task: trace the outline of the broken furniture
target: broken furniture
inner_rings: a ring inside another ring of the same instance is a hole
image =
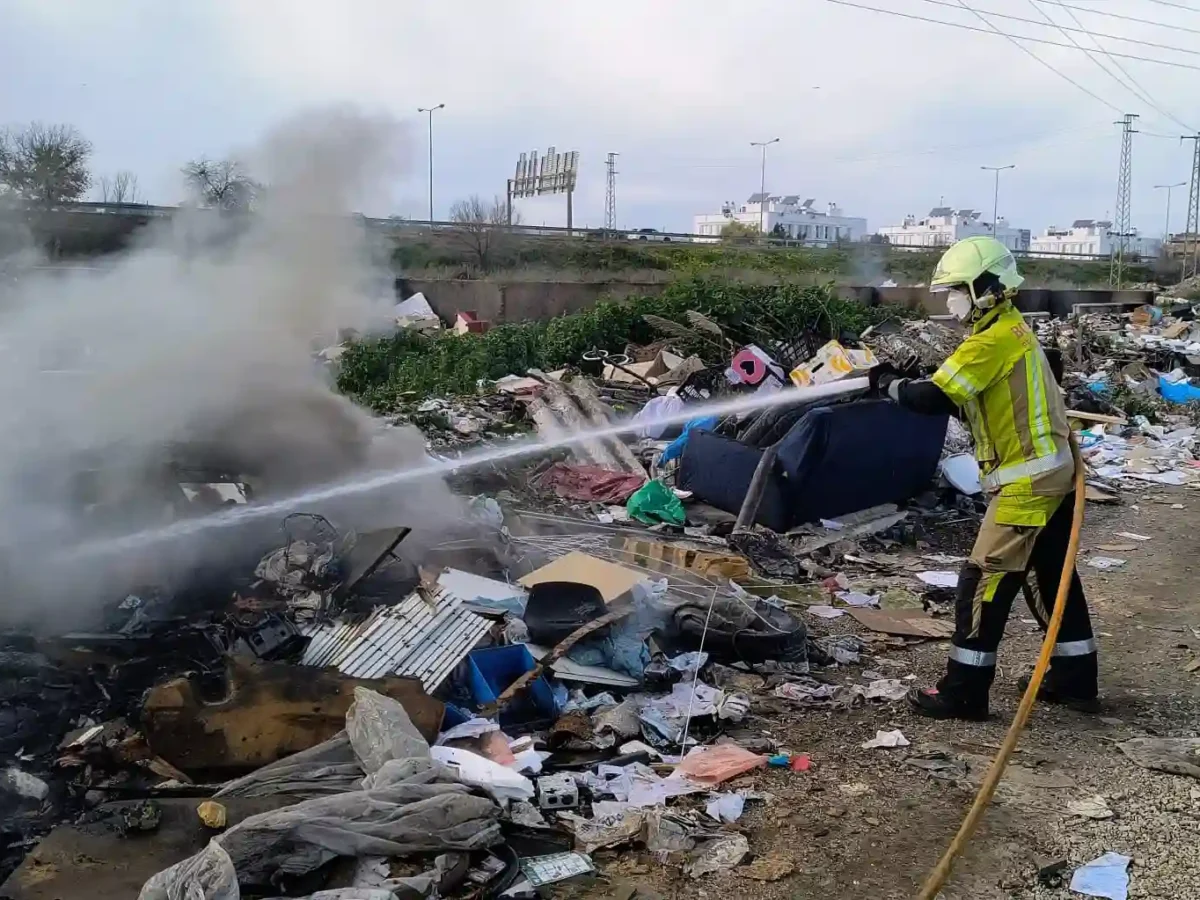
[[[147,739],[154,753],[185,771],[246,770],[262,766],[330,739],[344,727],[346,711],[354,699],[354,687],[367,686],[401,702],[424,737],[435,739],[445,710],[442,703],[429,697],[415,679],[394,677],[371,681],[349,678],[336,672],[282,664],[250,664],[234,659],[229,661],[224,695],[209,699],[198,678],[179,677],[155,686],[147,695],[143,708],[143,722]]]
[[[936,469],[944,441],[947,418],[917,414],[890,402],[870,400],[837,404],[809,410],[775,446],[776,460],[768,473],[754,522],[780,533],[798,525],[888,503],[906,500],[926,488]],[[677,486],[692,492],[695,498],[732,514],[739,514],[760,460],[767,451],[708,432],[693,432],[684,448]]]

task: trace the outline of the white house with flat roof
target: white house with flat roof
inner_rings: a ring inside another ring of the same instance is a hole
[[[720,213],[694,216],[693,233],[714,240],[719,239],[722,231],[731,221],[737,221],[755,230],[759,230],[761,218],[762,229],[766,234],[817,246],[825,246],[839,242],[863,240],[867,233],[866,218],[848,216],[834,203],[830,203],[822,210],[815,207],[813,198],[801,200],[800,195],[777,196],[756,192],[742,205],[729,201],[723,204]]]
[[[877,234],[893,246],[912,249],[934,249],[947,247],[958,241],[972,236],[993,235],[1013,252],[1030,250],[1030,230],[1011,227],[1005,219],[999,217],[994,230],[991,222],[984,220],[981,212],[970,209],[954,209],[950,207],[937,207],[930,210],[927,216],[919,219],[912,215],[906,216],[902,223],[879,228]]]
[[[1112,231],[1112,222],[1105,220],[1077,219],[1068,229],[1051,225],[1040,235],[1033,238],[1030,249],[1036,253],[1064,258],[1081,255],[1103,257],[1112,255],[1115,241]],[[1127,252],[1141,257],[1153,257],[1158,255],[1162,248],[1162,239],[1141,237],[1134,228],[1132,233],[1127,240]]]

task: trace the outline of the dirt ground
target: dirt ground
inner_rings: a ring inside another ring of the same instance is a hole
[[[1080,565],[1100,647],[1102,711],[1097,717],[1039,705],[994,802],[942,895],[946,900],[1079,897],[1065,888],[1039,886],[1037,868],[1065,859],[1067,881],[1074,868],[1110,850],[1132,856],[1130,898],[1200,898],[1200,780],[1145,771],[1120,754],[1115,742],[1139,735],[1194,736],[1200,733],[1200,673],[1184,670],[1200,653],[1200,604],[1193,570],[1200,565],[1200,494],[1185,489],[1156,489],[1139,495],[1127,494],[1121,507],[1088,504]],[[983,724],[937,723],[915,717],[899,702],[857,710],[810,711],[760,694],[750,727],[769,732],[790,752],[811,754],[811,771],[765,770],[738,783],[773,796],[766,802],[749,802],[739,825],[749,839],[752,855],[792,873],[770,883],[753,879],[746,865],[694,881],[642,851],[597,851],[598,877],[589,884],[560,885],[558,897],[627,897],[627,886],[641,884],[668,898],[740,897],[750,900],[802,897],[883,900],[912,897],[956,831],[991,756],[1002,740],[1019,701],[1015,679],[1033,663],[1041,635],[1019,598],[1009,622],[992,702],[993,720]],[[914,647],[881,651],[876,659],[835,671],[837,681],[860,681],[864,670],[883,671],[888,678],[916,674],[921,684],[933,682],[944,664],[946,643],[930,642]],[[969,762],[966,780],[940,781],[903,761],[940,747]],[[1115,814],[1104,822],[1069,816],[1066,804],[1096,795],[1104,797]],[[902,750],[863,750],[860,745],[878,730],[901,729],[912,745]],[[1100,551],[1098,545],[1134,543],[1113,535],[1120,530],[1153,537],[1129,552]],[[1123,568],[1102,572],[1081,563],[1095,553],[1127,559]]]

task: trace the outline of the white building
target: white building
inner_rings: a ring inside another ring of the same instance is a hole
[[[1036,253],[1065,258],[1080,255],[1103,257],[1111,255],[1115,242],[1110,221],[1102,220],[1081,219],[1075,221],[1070,228],[1061,228],[1051,225],[1042,234],[1032,239],[1030,249]],[[1134,230],[1127,242],[1127,252],[1144,257],[1153,257],[1158,255],[1162,247],[1162,239],[1141,237]]]
[[[926,218],[918,219],[914,216],[907,216],[902,224],[882,227],[876,233],[892,245],[901,248],[924,249],[943,248],[968,237],[993,234],[992,223],[983,221],[981,212],[969,209],[955,210],[949,207],[938,207],[931,210]],[[1004,218],[999,218],[993,235],[1013,252],[1027,251],[1030,247],[1030,230],[1011,227]]]
[[[835,203],[829,203],[825,212],[815,209],[811,198],[801,202],[799,195],[777,196],[755,193],[744,205],[726,201],[719,214],[695,215],[693,233],[719,239],[722,231],[731,221],[737,221],[755,230],[759,229],[761,216],[762,230],[770,235],[797,241],[811,245],[824,246],[840,241],[859,241],[867,235],[867,221],[863,218],[846,216]]]

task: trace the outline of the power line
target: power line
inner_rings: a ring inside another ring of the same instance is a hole
[[[956,28],[984,34],[997,34],[1016,42],[1018,38],[1008,34],[993,26],[989,29],[892,10],[884,9],[846,0],[824,0],[829,3],[903,18]],[[1169,67],[1200,71],[1200,66],[1191,64],[1124,53],[1114,52],[1112,56],[1152,63]],[[1018,40],[1068,49],[1076,49],[1071,44],[1021,35]],[[1121,108],[1113,106],[1105,101],[1101,101],[1119,112]],[[975,12],[969,7],[964,7],[969,11]]]
[[[1157,27],[1166,28],[1174,31],[1200,34],[1200,29],[1188,27],[1109,12],[1095,8],[1078,6],[1060,2],[1059,5],[1066,9],[1082,12],[1093,15]]]
[[[1175,8],[1195,13],[1200,11],[1198,8],[1167,0],[1147,0],[1149,2],[1168,7]]]
[[[1095,37],[1102,37],[1153,48],[1192,55],[1200,55],[1200,50],[1195,50],[1104,33],[1096,33],[1082,27],[1075,28],[1059,25],[1042,13],[1043,17],[1047,18],[1051,27],[1056,27],[1072,42],[1070,46],[1081,49],[1066,32],[1080,32]],[[1047,27],[1046,23],[1024,17],[987,10],[986,14],[991,18],[1001,18],[1033,25],[1040,27]],[[927,4],[955,9],[957,4],[944,0],[921,0]],[[1022,36],[1017,36],[1027,40],[1035,40]],[[1039,9],[1034,5],[1035,10]]]
[[[1128,85],[1123,82],[1106,67],[1086,48],[1079,45],[1092,61],[1104,71],[1133,93],[1141,100],[1161,115],[1188,131],[1194,130],[1155,102],[1147,90],[1124,68],[1119,61],[1109,56],[1107,49],[1098,41],[1099,36],[1083,28],[1082,24],[1072,11],[1059,0],[1054,0],[1081,29],[1088,34],[1096,48],[1107,56],[1114,67],[1122,73],[1128,81]],[[1029,0],[1030,4],[1045,18],[1059,28],[1072,43],[1078,43],[1039,6],[1033,0]]]
[[[1131,159],[1132,135],[1136,132],[1133,126],[1136,114],[1125,114],[1118,124],[1122,124],[1122,140],[1115,209],[1115,236],[1117,240],[1113,246],[1110,268],[1110,284],[1120,290],[1122,286],[1126,253],[1130,235],[1131,189]]]
[[[1020,50],[1051,71],[1107,107],[1121,113],[1120,108],[1109,102],[1064,73],[1023,45],[1014,37],[1002,31],[993,24],[983,15],[971,7],[963,0],[957,0],[962,8],[972,13],[997,34],[1004,36]]]
[[[610,151],[607,155],[606,164],[606,189],[605,212],[605,229],[610,232],[616,230],[616,177],[617,173],[616,166],[616,158],[618,154]]]
[[[1030,6],[1044,18],[1046,22],[1058,29],[1070,43],[1085,53],[1089,59],[1107,75],[1112,78],[1125,89],[1129,90],[1143,102],[1147,102],[1145,98],[1117,76],[1109,69],[1085,47],[1078,43],[1068,30],[1057,23],[1039,6],[1032,0],[1028,0]]]
[[[1197,243],[1197,233],[1200,229],[1200,134],[1181,138],[1181,142],[1189,139],[1193,141],[1193,162],[1189,188],[1188,210],[1184,236],[1185,248],[1182,274],[1184,278],[1196,275],[1200,264],[1200,248]]]

